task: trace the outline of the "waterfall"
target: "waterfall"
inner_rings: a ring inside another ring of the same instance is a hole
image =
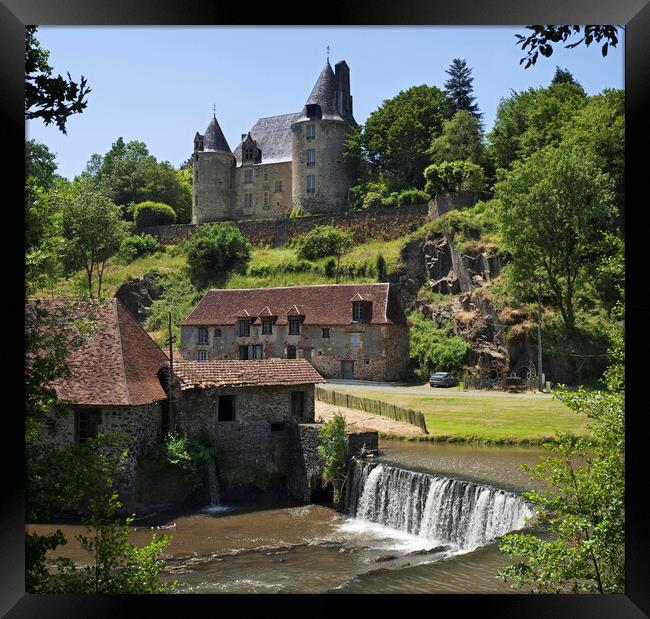
[[[525,527],[527,518],[534,514],[532,506],[519,496],[493,487],[425,473],[421,473],[386,465],[361,461],[353,461],[350,468],[347,489],[343,498],[346,511],[357,518],[377,523],[440,543],[455,544],[460,550],[472,550],[507,532]]]
[[[220,503],[220,489],[215,460],[211,460],[207,462],[208,480],[208,485],[210,502],[210,506],[218,506]]]

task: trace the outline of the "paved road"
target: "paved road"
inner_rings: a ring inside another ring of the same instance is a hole
[[[401,393],[405,395],[418,395],[422,394],[431,396],[460,397],[493,397],[532,398],[541,398],[545,399],[552,398],[552,394],[546,393],[523,394],[519,393],[484,391],[460,391],[441,388],[432,388],[427,386],[419,387],[409,387],[403,384],[397,383],[388,383],[365,381],[357,381],[332,379],[319,386],[332,389],[343,386],[348,390],[367,390],[397,393]]]

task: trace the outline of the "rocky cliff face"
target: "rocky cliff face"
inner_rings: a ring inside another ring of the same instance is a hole
[[[161,296],[162,290],[157,281],[157,275],[154,273],[147,273],[140,279],[136,279],[126,282],[116,291],[115,296],[130,312],[138,321],[142,326],[148,315],[148,310],[152,303]]]
[[[396,286],[405,310],[417,310],[429,317],[440,327],[451,325],[452,330],[470,343],[470,365],[480,364],[509,366],[508,350],[504,343],[498,318],[490,302],[479,293],[480,289],[499,275],[503,267],[503,256],[478,250],[461,253],[456,247],[451,236],[445,233],[431,233],[423,240],[412,240],[403,247],[401,255],[403,267],[388,277]],[[449,294],[450,302],[430,304],[425,298],[419,298],[418,294],[424,286],[433,293]]]

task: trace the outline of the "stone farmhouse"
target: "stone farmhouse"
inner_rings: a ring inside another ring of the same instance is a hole
[[[302,209],[304,213],[345,211],[348,203],[348,190],[353,178],[350,168],[342,159],[345,137],[356,124],[353,115],[349,68],[344,60],[337,62],[334,71],[327,60],[301,112],[260,118],[248,132],[241,135],[241,142],[232,152],[214,115],[204,134],[196,133],[192,158],[193,178],[192,224],[198,224],[212,221],[286,218],[292,210]]]
[[[71,351],[67,359],[71,376],[53,384],[58,399],[69,403],[69,414],[59,420],[53,434],[44,428],[41,434],[45,443],[62,444],[72,442],[83,442],[104,432],[123,431],[127,439],[125,446],[129,452],[126,470],[128,477],[132,476],[139,457],[161,441],[166,423],[167,395],[158,377],[159,372],[168,362],[168,358],[119,301],[113,298],[106,301],[95,313],[95,330],[90,340],[84,345]],[[80,317],[88,317],[92,311],[85,303],[76,303],[73,312]],[[62,304],[63,300],[39,301],[47,311],[51,311]]]
[[[220,478],[227,490],[233,486],[285,486],[288,472],[288,450],[300,450],[300,445],[292,443],[297,425],[314,423],[314,384],[324,381],[318,372],[304,359],[284,360],[220,360],[204,362],[184,361],[174,362],[174,425],[183,434],[190,437],[207,431],[216,444]]]
[[[347,284],[208,291],[187,318],[181,322],[181,356],[188,361],[209,362],[219,360],[271,359],[275,358],[288,359],[305,358],[325,378],[396,381],[405,374],[409,360],[409,324],[398,300],[388,283],[369,284]]]

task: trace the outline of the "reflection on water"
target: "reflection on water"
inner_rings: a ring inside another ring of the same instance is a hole
[[[178,580],[180,593],[214,593],[275,592],[296,593],[423,592],[428,593],[513,592],[510,588],[495,577],[496,572],[508,564],[509,559],[500,554],[495,543],[464,554],[455,554],[458,548],[374,523],[353,519],[324,506],[298,506],[277,502],[213,506],[199,513],[169,515],[136,524],[130,536],[131,543],[146,544],[154,534],[169,534],[172,539],[166,550],[167,556],[165,580]],[[383,460],[416,470],[455,476],[518,491],[531,487],[526,475],[517,468],[521,462],[535,463],[537,456],[547,453],[540,449],[479,447],[382,441]],[[61,552],[81,563],[89,560],[73,536],[87,532],[80,525],[62,525],[68,543]],[[51,525],[29,525],[27,529],[45,532],[58,527]],[[173,524],[175,528],[154,530],[150,527],[166,527]]]

